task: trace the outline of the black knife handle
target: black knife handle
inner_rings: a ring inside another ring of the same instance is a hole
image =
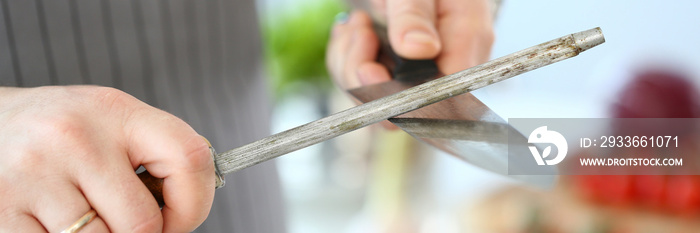
[[[377,61],[381,64],[385,65],[392,74],[393,79],[406,83],[418,84],[429,80],[435,77],[440,76],[440,72],[435,61],[430,59],[422,60],[406,59],[401,57],[395,53],[390,44],[388,39],[387,30],[385,26],[375,22],[373,24],[373,28],[380,42],[380,50],[377,57]]]

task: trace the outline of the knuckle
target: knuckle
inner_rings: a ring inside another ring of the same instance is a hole
[[[98,150],[94,146],[94,131],[82,117],[71,113],[66,113],[48,117],[41,117],[31,120],[31,127],[28,127],[32,132],[30,137],[40,139],[44,144],[38,147],[30,144],[22,146],[25,149],[19,149],[18,153],[22,154],[22,163],[32,164],[36,165],[49,163],[49,161],[57,161],[50,157],[65,156],[70,156],[72,161],[81,161],[80,164],[95,164],[97,161],[96,155]]]
[[[113,88],[109,87],[96,87],[88,94],[96,101],[95,105],[100,108],[107,111],[109,113],[125,113],[129,106],[133,104],[136,99],[130,95],[118,89]]]
[[[89,152],[90,151],[85,151],[89,146],[91,142],[91,130],[79,116],[73,116],[71,113],[66,115],[59,115],[54,117],[46,118],[36,119],[34,128],[38,137],[42,138],[52,146],[55,151],[63,149],[62,151],[78,152],[77,154],[83,154],[79,152]]]
[[[46,130],[46,133],[68,139],[75,140],[81,140],[87,137],[87,130],[81,120],[76,116],[72,116],[72,114],[67,114],[49,118],[45,118],[41,120],[39,124],[42,129]]]
[[[62,111],[57,113],[51,113],[51,115],[36,115],[23,119],[21,123],[25,125],[26,133],[34,137],[43,139],[46,142],[50,142],[65,141],[65,139],[81,138],[86,137],[86,130],[83,124],[84,124],[78,115],[66,111]]]

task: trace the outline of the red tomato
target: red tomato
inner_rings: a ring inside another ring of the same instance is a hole
[[[676,175],[678,176],[668,176],[666,195],[665,201],[667,208],[676,213],[687,215],[694,215],[700,213],[700,178],[697,176]]]
[[[599,175],[580,175],[574,177],[575,184],[579,194],[580,194],[585,198],[593,201],[602,203],[604,202],[602,198],[605,192],[601,189],[602,185],[605,181],[604,177]]]
[[[602,184],[601,188],[605,193],[602,199],[608,203],[618,205],[623,205],[631,203],[632,199],[632,180],[630,175],[606,175],[608,176],[603,176],[605,180]]]
[[[666,176],[656,175],[638,175],[636,176],[632,176],[633,181],[634,197],[637,202],[643,205],[648,206],[654,208],[660,208],[663,206],[666,187]]]

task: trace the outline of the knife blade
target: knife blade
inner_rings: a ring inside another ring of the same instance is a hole
[[[530,184],[545,188],[551,187],[554,182],[553,176],[508,176],[508,144],[517,146],[511,148],[527,148],[527,138],[511,126],[502,118],[477,98],[468,92],[440,102],[388,119],[392,123],[415,138],[432,146],[480,168]],[[414,86],[443,76],[434,60],[418,60],[404,59],[394,52],[389,43],[386,27],[376,22],[372,25],[380,43],[380,50],[376,60],[392,72],[392,80],[387,82],[346,90],[362,104],[410,88]],[[511,149],[511,154],[515,153],[515,158],[529,158],[530,152],[526,150],[519,150]],[[551,174],[556,174],[555,167],[549,167]]]
[[[445,100],[518,75],[562,60],[576,56],[580,53],[604,42],[602,31],[598,28],[594,28],[555,39],[511,54],[465,70],[423,83],[371,101],[306,124],[261,139],[243,146],[218,154],[212,149],[212,155],[215,164],[217,176],[217,188],[224,186],[223,175],[228,174],[335,137],[378,122]],[[153,177],[146,171],[138,175],[162,206],[162,179]],[[488,119],[487,114],[479,119]]]

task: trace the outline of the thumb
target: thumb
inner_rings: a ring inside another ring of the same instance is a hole
[[[146,105],[147,111],[135,111],[125,125],[129,156],[133,165],[142,164],[153,177],[164,178],[163,187],[163,197],[166,205],[162,208],[164,232],[181,231],[192,231],[205,220],[210,210],[213,200],[215,188],[215,176],[214,167],[208,144],[204,138],[195,132],[190,126],[180,119],[170,114]]]
[[[431,59],[437,56],[440,52],[441,48],[441,44],[436,27],[436,7],[434,1],[414,0],[387,0],[387,24],[390,43],[397,54],[405,58],[412,59]]]

